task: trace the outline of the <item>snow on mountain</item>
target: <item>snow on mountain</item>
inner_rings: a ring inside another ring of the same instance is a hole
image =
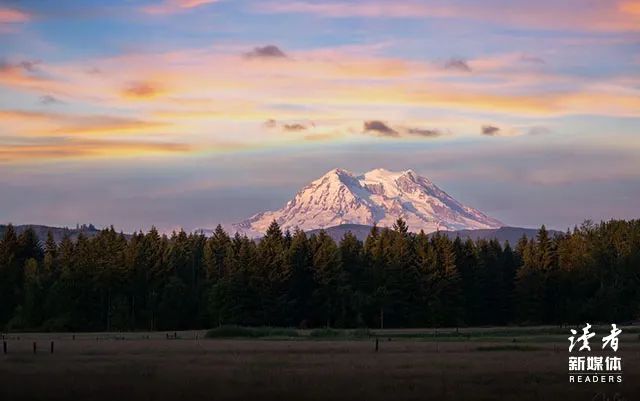
[[[438,230],[484,229],[502,227],[501,222],[459,202],[440,189],[427,178],[418,175],[411,170],[394,172],[383,169],[375,169],[358,176],[344,169],[334,169],[303,188],[282,209],[259,213],[240,223],[233,225],[233,229],[251,235],[262,235],[272,221],[276,220],[283,229],[293,229],[297,227],[304,231],[347,224],[390,226],[399,218],[403,218],[407,223],[410,230],[416,232],[423,230],[428,233]]]

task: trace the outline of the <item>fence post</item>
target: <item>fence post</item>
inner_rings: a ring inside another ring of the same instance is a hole
[[[37,344],[34,340],[33,345],[33,354],[36,354],[37,348]]]
[[[7,342],[5,341],[3,341],[3,353],[6,354],[7,354]]]
[[[375,352],[378,352],[379,348],[379,340],[376,336],[375,343]]]
[[[54,352],[54,341],[52,340],[50,344],[50,353],[53,354]]]

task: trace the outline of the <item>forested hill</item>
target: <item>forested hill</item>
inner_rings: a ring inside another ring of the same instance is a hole
[[[13,226],[18,236],[28,229],[32,229],[40,240],[43,241],[46,239],[48,233],[51,232],[55,241],[59,244],[65,236],[69,236],[71,240],[75,241],[80,233],[81,233],[87,237],[92,237],[98,234],[100,231],[91,224],[86,225],[85,224],[76,226],[76,228],[60,227],[56,227],[41,225],[21,225]],[[4,237],[7,225],[0,225],[0,238]]]
[[[514,244],[523,236],[533,238],[537,235],[538,229],[515,227],[503,227],[495,229],[480,229],[468,230],[446,231],[440,231],[439,233],[448,237],[453,240],[458,236],[465,241],[468,237],[474,241],[482,239],[487,240],[497,239],[502,245],[508,240],[510,244]],[[344,224],[324,229],[329,236],[336,241],[339,241],[347,232],[351,232],[359,240],[364,241],[371,231],[372,226],[355,224]],[[563,232],[552,230],[548,230],[550,236],[555,236]],[[318,234],[320,230],[315,230],[307,231],[307,235]]]
[[[475,241],[481,239],[488,240],[495,239],[503,244],[507,241],[514,245],[522,236],[533,238],[537,235],[538,229],[514,227],[502,227],[497,229],[484,229],[449,231],[440,231],[441,234],[453,239],[459,237],[464,240],[469,238]],[[18,225],[13,227],[18,235],[31,228],[40,240],[44,241],[50,231],[56,243],[60,243],[65,236],[69,236],[72,241],[76,241],[80,233],[89,238],[93,237],[101,231],[92,224],[77,225],[76,228],[45,226],[46,225]],[[336,242],[340,241],[347,232],[351,232],[359,241],[364,241],[371,231],[372,226],[355,224],[345,224],[324,229],[325,232]],[[201,229],[195,231],[209,236],[213,234],[215,230],[207,230]],[[4,236],[7,225],[0,225],[0,239]],[[317,235],[321,229],[306,231],[307,235]],[[548,230],[550,236],[561,234],[561,232],[553,230]],[[126,238],[130,238],[132,234],[124,234]]]
[[[80,234],[75,242],[66,237],[59,245],[51,235],[42,243],[32,228],[18,234],[13,226],[7,226],[0,241],[0,327],[11,330],[112,330],[201,328],[227,324],[312,327],[322,326],[353,327],[405,327],[600,322],[625,322],[640,317],[640,220],[585,224],[571,232],[551,236],[543,226],[532,239],[524,237],[511,246],[495,240],[451,239],[444,235],[409,234],[406,223],[399,219],[392,229],[372,229],[364,243],[348,232],[338,243],[324,232],[312,236],[300,231],[285,234],[274,221],[260,242],[238,235],[231,237],[219,226],[210,237],[181,231],[165,237],[155,230],[126,237],[110,227],[89,238]]]

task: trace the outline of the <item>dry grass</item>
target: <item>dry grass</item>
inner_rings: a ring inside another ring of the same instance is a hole
[[[0,356],[0,400],[67,399],[88,400],[179,400],[186,399],[221,400],[446,400],[592,400],[597,393],[604,392],[612,399],[617,392],[627,400],[640,399],[640,343],[636,334],[622,338],[620,354],[624,359],[624,382],[620,384],[568,384],[566,339],[555,342],[536,333],[523,331],[514,344],[512,339],[483,338],[466,341],[439,341],[410,338],[386,340],[395,333],[385,331],[379,352],[374,352],[374,340],[268,341],[251,339],[235,340],[204,340],[204,332],[178,332],[178,340],[166,340],[166,333],[82,334],[72,340],[70,334],[32,334],[12,335],[8,340],[9,354]],[[55,354],[49,354],[49,340],[55,338]],[[38,342],[39,352],[34,356],[31,349],[33,340]]]

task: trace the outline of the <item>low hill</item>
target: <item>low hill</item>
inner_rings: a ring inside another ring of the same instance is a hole
[[[445,235],[452,239],[459,237],[463,239],[470,238],[473,240],[484,239],[488,240],[492,239],[496,239],[502,243],[507,241],[514,245],[523,235],[532,238],[536,236],[539,228],[505,227],[494,229],[459,230],[455,231],[440,231],[440,233]],[[346,232],[350,232],[355,235],[358,239],[364,241],[368,235],[372,227],[367,225],[348,224],[325,228],[325,232],[335,240],[338,241],[343,237]],[[560,234],[560,231],[548,230],[550,235]],[[308,235],[316,234],[321,230],[309,230]]]
[[[61,227],[54,227],[42,225],[29,225],[18,225],[14,227],[18,235],[30,228],[34,230],[40,241],[44,242],[47,237],[47,233],[51,231],[57,243],[61,242],[65,235],[69,235],[70,239],[75,241],[80,233],[88,237],[92,237],[96,235],[101,230],[99,230],[91,224],[87,225],[80,225],[75,228]],[[7,225],[0,225],[0,238],[3,238],[7,227]]]

